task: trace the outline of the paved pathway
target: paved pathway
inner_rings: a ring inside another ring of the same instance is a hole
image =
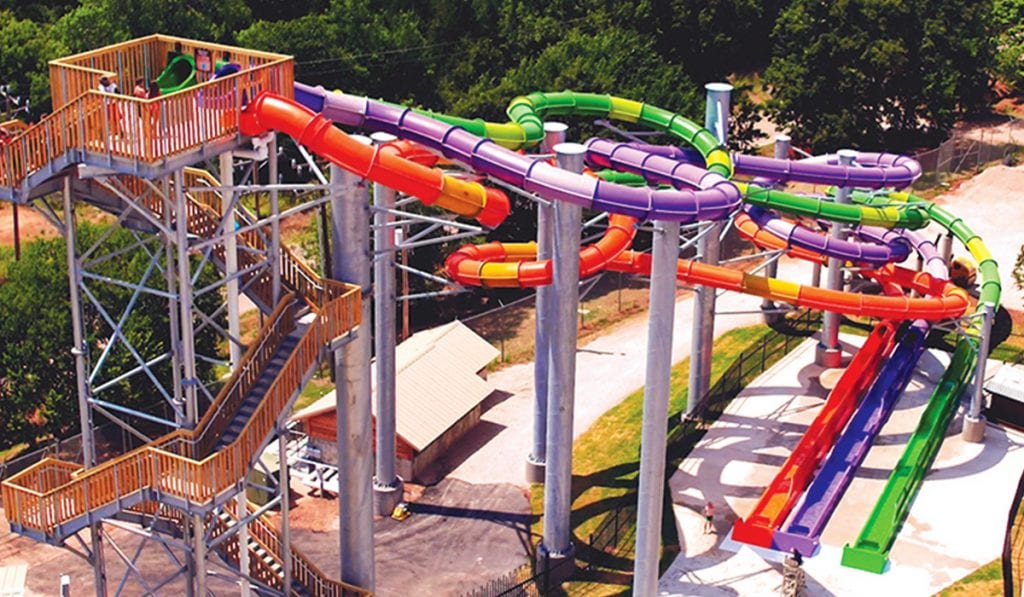
[[[497,388],[511,395],[483,414],[481,422],[459,445],[457,450],[447,456],[448,462],[459,463],[450,476],[474,483],[507,482],[525,486],[525,461],[532,444],[533,404],[533,362],[510,366],[492,374],[489,378]],[[647,325],[647,317],[642,315],[635,317],[578,349],[577,358],[574,437],[578,437],[599,417],[644,384]],[[672,362],[678,362],[690,355],[693,300],[689,295],[676,303]],[[717,308],[720,312],[757,309],[762,299],[729,292],[718,297]],[[759,312],[740,315],[721,315],[716,320],[716,337],[734,328],[760,323],[761,319]],[[811,269],[809,264],[785,260],[780,265],[781,278],[800,282],[810,281]]]

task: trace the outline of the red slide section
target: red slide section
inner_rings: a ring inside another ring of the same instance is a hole
[[[510,204],[506,195],[501,191],[450,176],[439,169],[428,167],[417,162],[433,163],[437,160],[411,144],[400,143],[377,146],[365,145],[347,135],[325,118],[290,100],[263,93],[241,113],[240,127],[243,133],[255,136],[271,130],[282,132],[291,136],[299,143],[348,171],[403,193],[414,196],[427,205],[433,204],[463,216],[475,218],[485,226],[494,227],[501,223],[510,212]]]
[[[861,398],[876,378],[880,367],[893,347],[896,327],[892,321],[884,321],[876,326],[841,377],[821,410],[746,519],[738,519],[734,526],[732,537],[737,541],[771,549],[774,531],[782,525],[819,466],[848,422]]]

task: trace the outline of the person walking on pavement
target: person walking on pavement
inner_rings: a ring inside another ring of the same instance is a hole
[[[706,503],[703,510],[704,521],[703,534],[709,534],[715,532],[713,521],[715,512],[715,507],[713,502],[709,500]]]

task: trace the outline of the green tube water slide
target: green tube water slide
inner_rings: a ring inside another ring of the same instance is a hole
[[[600,117],[641,124],[657,131],[667,133],[689,144],[704,156],[707,169],[730,179],[733,173],[733,165],[728,153],[711,132],[680,115],[649,104],[610,95],[563,91],[559,92],[537,92],[513,98],[507,110],[511,123],[493,123],[478,119],[469,119],[421,110],[417,112],[447,123],[459,126],[476,135],[486,137],[511,150],[537,145],[544,138],[543,117],[566,115]]]
[[[946,430],[956,411],[959,400],[970,379],[978,358],[975,348],[967,338],[961,337],[956,346],[949,366],[941,377],[915,430],[856,541],[843,547],[842,565],[880,574],[885,570],[889,555],[898,533],[909,512],[910,507],[941,445]],[[964,244],[978,264],[981,281],[977,315],[987,305],[998,308],[1001,290],[996,262],[980,238],[962,220],[939,206],[907,193],[872,194],[854,191],[852,201],[870,205],[909,204],[919,206]],[[968,330],[979,334],[980,328],[975,317]]]
[[[767,189],[754,184],[733,181],[743,194],[743,201],[750,204],[791,214],[849,224],[893,228],[917,229],[927,226],[931,218],[927,210],[917,203],[909,202],[902,204],[877,206],[873,205],[839,204],[826,200]],[[611,170],[604,170],[596,173],[601,178],[609,182],[630,185],[646,185],[647,181],[641,175]]]
[[[171,94],[196,84],[196,66],[193,56],[186,54],[178,54],[171,59],[164,71],[154,80],[163,95]]]

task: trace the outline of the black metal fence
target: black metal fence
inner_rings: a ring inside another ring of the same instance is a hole
[[[561,559],[554,561],[546,557],[537,563],[528,562],[513,570],[467,593],[463,593],[461,597],[537,597],[549,594],[560,586],[562,579],[571,577],[571,571],[564,568],[576,565],[572,559]]]
[[[1024,591],[1024,536],[1024,474],[1022,474],[1008,515],[1003,547],[1002,560],[1004,591],[1005,597],[1020,597]]]

